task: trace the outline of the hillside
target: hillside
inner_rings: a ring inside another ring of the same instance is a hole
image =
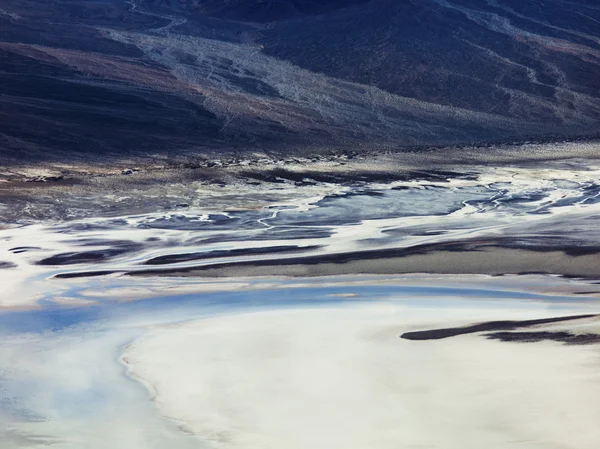
[[[204,1],[145,0],[134,4],[111,0],[62,0],[50,3],[40,0],[6,0],[0,10],[0,154],[5,160],[48,159],[154,153],[194,154],[266,150],[279,152],[376,149],[397,150],[408,147],[588,136],[600,131],[600,7],[592,0],[569,2],[550,0],[543,3],[508,0],[339,1],[259,0]]]

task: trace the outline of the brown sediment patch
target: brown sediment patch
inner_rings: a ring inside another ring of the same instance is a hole
[[[258,255],[266,255],[274,253],[282,253],[287,254],[303,252],[323,248],[319,245],[315,245],[303,247],[295,245],[287,245],[283,246],[279,246],[263,248],[246,248],[230,250],[218,250],[203,252],[172,254],[155,257],[144,262],[143,265],[167,265],[169,264],[224,257],[234,257]]]
[[[105,276],[113,274],[122,273],[122,271],[112,270],[102,270],[100,271],[73,272],[69,273],[61,273],[54,276],[54,278],[65,279],[69,279],[90,277],[94,277]]]
[[[334,254],[323,254],[307,256],[233,262],[216,262],[198,266],[128,270],[83,271],[57,274],[55,278],[70,278],[96,276],[120,273],[130,276],[151,277],[245,278],[278,276],[291,277],[316,277],[346,275],[366,275],[439,274],[504,276],[508,275],[559,275],[567,278],[600,279],[600,256],[594,252],[576,256],[568,255],[565,250],[530,250],[494,247],[461,251],[462,244],[453,244],[432,245],[429,251],[424,248],[390,249]],[[594,295],[599,294],[594,291],[585,294]]]
[[[566,254],[566,251],[576,254],[575,250],[545,250],[541,251],[495,247],[476,248],[467,246],[463,243],[446,244],[404,249],[390,249],[334,254],[329,254],[282,259],[255,261],[246,261],[180,268],[130,271],[125,274],[133,276],[222,277],[285,276],[300,277],[327,276],[345,274],[399,274],[418,273],[441,274],[480,274],[493,275],[516,274],[552,274],[572,277],[596,279],[600,277],[600,257],[596,252],[573,256]]]
[[[87,263],[95,263],[104,262],[110,259],[127,253],[134,250],[127,248],[109,248],[105,249],[92,251],[62,253],[45,258],[37,262],[37,265],[50,266],[60,266]]]

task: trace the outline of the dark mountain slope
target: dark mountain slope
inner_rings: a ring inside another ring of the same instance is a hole
[[[223,1],[137,0],[131,3],[118,0],[4,0],[0,6],[0,157],[5,161],[87,158],[155,152],[190,154],[238,151],[299,151],[393,149],[416,146],[594,135],[600,128],[600,7],[593,0],[529,2],[513,0],[329,0],[237,0]]]
[[[361,6],[318,17],[272,24],[261,40],[265,46],[265,52],[311,70],[360,83],[374,85],[393,93],[426,101],[535,121],[574,125],[597,122],[600,112],[600,10],[590,2],[566,6],[563,1],[545,1],[543,7],[522,6],[536,2],[463,0],[454,2],[442,0],[414,1],[375,0]]]
[[[193,11],[199,14],[229,20],[259,23],[266,23],[319,15],[333,12],[342,9],[366,3],[372,0],[206,0],[193,2],[166,0],[148,0],[144,3],[150,7],[166,10]]]

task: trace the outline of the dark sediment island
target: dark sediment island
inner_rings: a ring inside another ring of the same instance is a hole
[[[507,331],[522,328],[552,324],[598,317],[600,315],[592,314],[580,315],[559,317],[531,320],[509,321],[494,321],[476,324],[469,326],[428,330],[411,332],[406,332],[399,337],[403,339],[419,341],[428,340],[439,340],[467,334],[497,331]],[[554,333],[549,332],[545,333],[537,333],[535,332],[523,333],[501,332],[487,333],[486,336],[504,341],[512,341],[509,336],[514,336],[514,341],[519,341],[519,336],[523,340],[529,337],[533,338],[538,335],[540,341],[547,338],[542,338],[542,336],[549,337]],[[563,335],[563,337],[568,337],[568,335]]]

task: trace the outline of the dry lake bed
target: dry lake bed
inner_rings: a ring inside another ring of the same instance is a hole
[[[31,201],[22,221],[6,220],[0,234],[0,448],[257,448],[274,449],[329,448],[458,448],[597,449],[600,413],[600,232],[600,165],[578,159],[532,164],[470,167],[466,170],[409,171],[388,180],[330,179],[292,169],[264,171],[262,180],[227,184],[210,192],[199,184],[189,203],[129,213],[117,208],[110,214],[85,209],[90,204],[117,200],[89,190],[57,202]],[[5,217],[19,215],[15,201],[4,201]],[[136,201],[146,203],[151,196],[140,187]],[[181,203],[178,185],[164,187]],[[74,214],[71,218],[57,217],[57,212]]]

